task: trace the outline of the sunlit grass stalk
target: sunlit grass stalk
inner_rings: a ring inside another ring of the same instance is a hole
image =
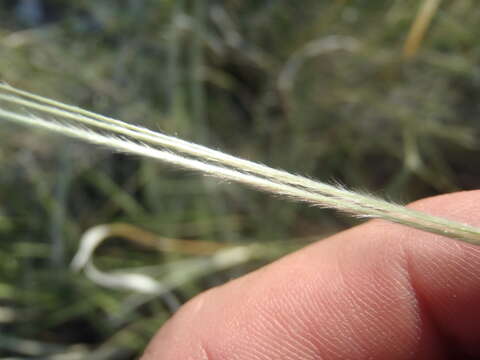
[[[21,114],[17,110],[11,111],[0,108],[0,118],[32,127],[40,128],[103,146],[119,151],[155,159],[188,169],[194,170],[226,180],[242,183],[266,192],[284,196],[318,206],[337,209],[361,217],[380,218],[430,232],[480,245],[480,229],[464,224],[433,216],[382,200],[343,189],[239,158],[205,147],[81,109],[16,89],[5,84],[0,84],[0,89],[13,95],[0,94],[0,100],[16,105],[20,112],[25,108],[49,114],[62,121],[75,121],[77,125],[66,124],[42,117]],[[145,145],[147,143],[178,151],[183,155]],[[103,129],[107,134],[99,132],[84,126],[92,126]]]
[[[403,54],[404,58],[408,60],[414,57],[420,47],[422,42],[429,27],[434,17],[437,12],[441,2],[441,0],[424,0],[410,30],[404,45]]]
[[[44,105],[14,96],[5,95],[0,93],[0,100],[48,113],[52,115],[76,121],[88,126],[92,126],[123,135],[129,136],[146,143],[157,145],[178,151],[201,159],[215,162],[242,171],[247,172],[278,181],[297,187],[301,187],[311,191],[329,196],[338,196],[342,198],[349,198],[352,202],[360,201],[364,207],[368,205],[359,198],[359,194],[349,192],[331,185],[319,182],[281,170],[271,168],[265,165],[232,156],[228,154],[170,136],[156,132],[82,109],[20,90],[4,84],[0,84],[0,89],[46,104]],[[396,205],[370,198],[369,204],[373,207],[384,206],[396,207]]]

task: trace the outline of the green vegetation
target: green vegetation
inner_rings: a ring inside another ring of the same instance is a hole
[[[120,119],[157,129],[275,167],[386,196],[402,203],[422,196],[477,187],[479,170],[472,165],[479,154],[477,95],[480,91],[477,61],[480,13],[474,0],[445,1],[425,0],[420,8],[418,1],[303,1],[301,6],[290,1],[181,1],[40,1],[36,14],[21,8],[22,1],[0,3],[0,78],[15,86]],[[228,184],[122,154],[112,154],[102,149],[1,122],[0,129],[0,351],[2,357],[56,359],[134,359],[152,335],[179,305],[204,289],[227,281],[300,246],[351,225],[356,221],[336,213],[281,201],[236,185]],[[95,266],[106,271],[123,270],[129,275],[147,274],[173,286],[159,296],[139,291],[112,289],[95,283],[85,273],[72,271],[69,265],[86,230],[113,223],[129,224],[107,226],[113,236],[95,252]],[[239,249],[233,257],[227,253],[227,245]],[[255,249],[255,256],[246,256],[242,249]]]

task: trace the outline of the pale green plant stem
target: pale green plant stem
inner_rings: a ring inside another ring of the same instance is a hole
[[[0,100],[2,100],[76,121],[86,125],[94,126],[109,131],[128,136],[140,141],[165,147],[206,160],[212,161],[235,169],[242,172],[247,172],[270,179],[277,183],[283,183],[328,197],[335,197],[343,201],[348,201],[364,210],[368,208],[372,213],[381,209],[385,213],[405,214],[405,207],[390,203],[373,197],[360,194],[327,184],[315,181],[305,177],[289,173],[285,171],[271,168],[267,166],[240,158],[196,144],[134,125],[88,111],[83,109],[46,98],[12,87],[6,84],[0,84],[0,89],[47,104],[43,105],[14,96],[0,94]],[[447,221],[419,212],[414,217],[424,222],[435,223],[440,227],[448,227]],[[405,221],[409,216],[404,216],[395,222]],[[378,215],[366,214],[364,216],[379,217]]]
[[[204,46],[203,41],[207,10],[205,0],[196,0],[194,7],[194,24],[193,43],[191,47],[191,81],[192,109],[192,116],[194,120],[196,140],[204,142],[209,138],[208,129],[206,125],[206,102],[204,82],[205,61],[204,60]]]
[[[324,187],[336,189],[334,194],[322,194],[309,191],[302,186],[296,187],[290,184],[283,183],[283,177],[279,176],[277,181],[228,168],[185,157],[168,151],[156,149],[140,143],[105,135],[89,130],[49,121],[31,116],[21,115],[13,112],[0,109],[0,118],[33,127],[41,128],[75,138],[111,148],[115,150],[155,159],[231,181],[239,182],[267,192],[281,195],[318,206],[333,208],[359,216],[381,218],[422,230],[480,245],[480,229],[464,224],[433,216],[397,205],[342,189],[326,185]],[[302,183],[304,178],[298,177],[295,183]],[[271,172],[279,171],[266,167]],[[289,173],[289,177],[297,177],[294,175]],[[320,186],[325,185],[318,182]],[[279,172],[283,175],[284,171]]]
[[[161,150],[149,147],[143,144],[132,141],[104,135],[85,129],[48,121],[32,116],[20,115],[16,113],[0,109],[0,118],[30,126],[44,129],[89,142],[116,150],[141,156],[152,158],[177,165],[188,169],[195,170],[227,180],[248,184],[252,186],[268,192],[284,195],[300,200],[303,198],[312,198],[311,203],[322,206],[326,206],[343,210],[349,212],[356,212],[361,210],[361,207],[355,204],[346,203],[342,206],[341,202],[337,198],[317,194],[309,195],[307,191],[287,185],[274,182],[270,180],[245,173],[211,164],[194,159],[187,158],[165,150]]]
[[[363,206],[367,206],[359,194],[349,192],[324,183],[320,183],[304,177],[292,174],[282,170],[274,169],[264,165],[243,159],[171,136],[155,132],[145,128],[130,124],[76,107],[65,104],[17,89],[5,84],[0,84],[0,89],[44,103],[49,106],[45,106],[19,98],[0,94],[0,100],[6,101],[73,120],[120,134],[130,136],[138,140],[165,147],[206,160],[215,162],[243,171],[247,171],[254,174],[285,183],[329,196],[339,196],[356,202],[360,201]],[[373,207],[384,206],[389,206],[393,209],[397,206],[373,198],[367,203]]]

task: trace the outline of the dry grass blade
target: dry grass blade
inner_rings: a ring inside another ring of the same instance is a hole
[[[403,51],[404,58],[408,60],[414,57],[418,50],[425,36],[425,34],[433,18],[436,13],[441,2],[441,0],[424,0],[422,5],[412,26],[406,39]]]

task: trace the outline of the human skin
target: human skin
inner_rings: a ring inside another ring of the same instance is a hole
[[[160,330],[146,350],[142,360],[256,360],[417,359],[480,359],[480,247],[379,220],[374,220],[318,242],[283,258],[259,270],[199,295],[182,307],[172,319]],[[410,205],[412,208],[480,227],[480,190],[445,195],[422,200]]]

